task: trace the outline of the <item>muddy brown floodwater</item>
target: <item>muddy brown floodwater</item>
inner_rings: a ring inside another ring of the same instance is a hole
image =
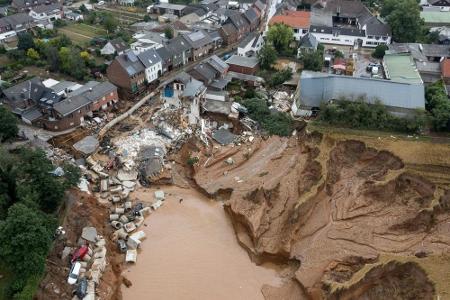
[[[252,263],[247,253],[239,246],[231,223],[225,213],[221,203],[207,198],[194,190],[175,187],[165,187],[164,191],[168,194],[164,206],[152,214],[146,221],[147,227],[143,227],[147,237],[141,246],[136,265],[132,266],[125,270],[124,274],[133,284],[131,288],[122,288],[124,300],[149,299],[216,299],[264,299],[261,290],[262,285],[267,284],[278,286],[281,282],[276,270],[267,266],[258,266]],[[143,201],[148,201],[152,199],[154,190],[148,189],[135,192],[134,196]],[[182,204],[178,201],[183,198]]]

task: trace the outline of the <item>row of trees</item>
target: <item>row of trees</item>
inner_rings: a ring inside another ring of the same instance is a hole
[[[54,38],[47,42],[39,39],[36,41],[30,33],[21,33],[18,38],[18,49],[8,52],[9,57],[15,62],[12,71],[19,69],[24,65],[36,65],[40,67],[45,67],[52,72],[60,72],[71,76],[78,80],[88,79],[90,75],[90,68],[102,68],[102,66],[97,66],[94,60],[87,51],[80,51],[78,47],[74,46],[71,41],[67,36],[63,35]]]
[[[331,104],[322,104],[320,114],[318,120],[327,124],[358,129],[382,130],[402,132],[413,133],[419,133],[425,126],[427,122],[427,118],[424,112],[418,110],[415,115],[408,118],[397,117],[388,112],[385,106],[379,102],[368,104],[363,97],[354,101],[350,101],[343,99]]]
[[[1,299],[32,299],[40,277],[44,271],[46,257],[52,244],[53,235],[57,225],[55,212],[61,204],[65,190],[77,184],[80,176],[78,168],[68,164],[63,166],[64,176],[58,177],[53,174],[55,167],[46,157],[45,153],[41,150],[34,150],[30,148],[20,148],[12,153],[6,150],[0,144],[0,259],[2,263],[2,268],[7,268],[14,277],[11,285],[7,288],[6,295],[0,295]],[[15,117],[7,110],[0,106],[0,127],[2,141],[13,139],[18,131]]]

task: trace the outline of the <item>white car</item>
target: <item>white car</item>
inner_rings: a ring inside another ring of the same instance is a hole
[[[67,282],[71,285],[75,284],[77,282],[80,271],[81,266],[80,262],[76,262],[72,264]]]

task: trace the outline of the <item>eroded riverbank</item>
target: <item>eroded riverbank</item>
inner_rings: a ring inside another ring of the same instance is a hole
[[[256,266],[250,259],[247,253],[238,243],[230,220],[226,215],[221,202],[210,200],[195,190],[170,186],[163,188],[167,195],[164,206],[153,213],[146,221],[147,226],[143,227],[148,237],[142,244],[137,264],[126,269],[123,274],[133,283],[131,288],[122,287],[123,299],[139,299],[196,299],[264,299],[261,289],[264,284],[281,285],[281,280],[276,270],[268,266]],[[140,189],[132,195],[145,203],[152,201],[154,189]]]

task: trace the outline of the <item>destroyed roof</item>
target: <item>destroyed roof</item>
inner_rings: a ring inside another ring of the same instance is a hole
[[[108,42],[113,46],[113,47],[117,53],[119,53],[125,51],[128,47],[128,45],[124,42],[122,38],[119,37],[119,38],[114,39]]]
[[[231,113],[231,108],[232,104],[231,102],[221,101],[206,98],[203,104],[203,109],[208,112],[221,114],[228,115]]]
[[[119,63],[126,71],[129,76],[132,76],[139,73],[144,71],[145,70],[144,66],[140,61],[136,55],[130,50],[129,50],[125,53],[121,55],[120,55],[115,58]]]
[[[235,141],[236,137],[236,135],[232,134],[229,130],[222,128],[213,132],[212,136],[214,140],[216,140],[219,144],[223,145],[227,145],[232,143]]]
[[[98,139],[93,136],[89,135],[91,136],[86,136],[86,137],[77,142],[73,145],[74,149],[84,154],[88,155],[96,151],[96,150],[99,146],[99,142]]]
[[[162,61],[160,56],[158,54],[154,49],[149,49],[151,50],[147,50],[138,54],[138,58],[139,58],[146,68],[148,68]]]
[[[205,46],[214,42],[212,40],[211,38],[205,31],[201,30],[199,30],[199,31],[187,34],[183,36],[188,43],[189,43],[191,47],[196,48],[204,47]]]
[[[197,80],[187,73],[185,72],[181,72],[172,79],[167,81],[169,82],[178,81],[182,82],[185,86],[182,96],[185,97],[191,98],[196,96],[201,92],[205,90],[206,90],[206,88],[203,84],[203,83]]]

